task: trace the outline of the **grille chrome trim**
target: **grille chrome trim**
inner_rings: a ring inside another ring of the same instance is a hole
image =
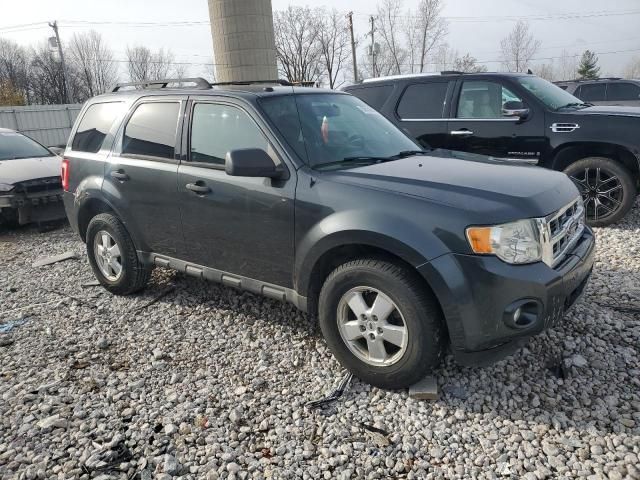
[[[542,249],[542,261],[553,268],[559,264],[565,258],[568,251],[573,248],[583,233],[585,228],[585,210],[581,198],[578,198],[566,206],[546,217],[537,219],[538,227]]]

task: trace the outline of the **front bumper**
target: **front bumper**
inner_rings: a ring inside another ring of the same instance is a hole
[[[0,196],[0,215],[8,220],[15,220],[18,224],[22,225],[34,222],[44,222],[64,219],[66,216],[62,199],[62,189],[58,190],[50,190],[32,193],[12,192],[8,194]]]
[[[526,265],[510,265],[492,256],[479,256],[456,254],[444,255],[418,268],[433,288],[441,304],[447,325],[454,355],[460,364],[475,365],[492,362],[513,352],[526,338],[540,333],[558,323],[584,290],[592,270],[595,254],[595,241],[592,231],[587,228],[572,250],[558,266],[551,268],[542,262]],[[521,302],[537,305],[532,321],[525,326],[518,326],[506,320],[506,313]]]

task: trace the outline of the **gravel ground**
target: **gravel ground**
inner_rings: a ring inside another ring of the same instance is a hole
[[[66,478],[212,479],[221,478],[566,478],[640,478],[640,313],[640,204],[625,221],[613,228],[599,229],[597,263],[586,295],[558,327],[532,340],[527,347],[490,368],[461,368],[449,357],[436,374],[441,391],[438,402],[409,399],[407,391],[383,391],[354,380],[349,391],[328,410],[308,411],[303,404],[332,390],[344,374],[324,344],[317,324],[291,306],[157,269],[146,292],[126,298],[114,297],[99,287],[81,285],[93,279],[82,244],[67,227],[43,234],[32,228],[0,233],[0,327],[15,318],[27,321],[0,336],[0,479]],[[73,250],[80,258],[38,268],[31,267],[34,259]],[[145,306],[164,293],[156,303]]]

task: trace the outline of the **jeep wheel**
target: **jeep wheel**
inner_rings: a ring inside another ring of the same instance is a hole
[[[393,389],[408,387],[418,381],[439,364],[444,347],[442,314],[435,298],[422,284],[414,272],[387,261],[370,259],[348,262],[334,270],[325,281],[319,297],[319,317],[321,329],[328,345],[340,363],[362,380],[380,388]]]
[[[592,226],[598,227],[610,225],[620,220],[631,209],[637,193],[632,175],[626,168],[614,160],[603,157],[589,157],[570,164],[564,171],[574,182],[580,191],[584,201],[586,211],[587,223]]]
[[[126,295],[138,291],[146,286],[151,272],[151,267],[143,264],[138,259],[135,247],[128,233],[120,221],[113,214],[104,213],[98,215],[91,220],[87,229],[86,244],[89,261],[96,277],[105,288],[113,294]]]

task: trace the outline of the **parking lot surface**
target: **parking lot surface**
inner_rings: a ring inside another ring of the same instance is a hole
[[[597,230],[597,259],[594,274],[583,298],[560,324],[502,362],[486,368],[462,368],[449,357],[436,374],[441,396],[437,401],[413,400],[406,391],[382,391],[355,380],[344,396],[325,409],[310,411],[304,404],[334,390],[344,373],[325,345],[316,322],[286,304],[204,282],[170,271],[156,269],[148,289],[134,297],[115,297],[95,285],[82,242],[66,227],[43,234],[33,227],[0,232],[0,333],[0,360],[0,478],[140,478],[328,478],[640,478],[640,207],[639,203],[621,224]],[[79,258],[34,268],[34,260],[71,251]]]

